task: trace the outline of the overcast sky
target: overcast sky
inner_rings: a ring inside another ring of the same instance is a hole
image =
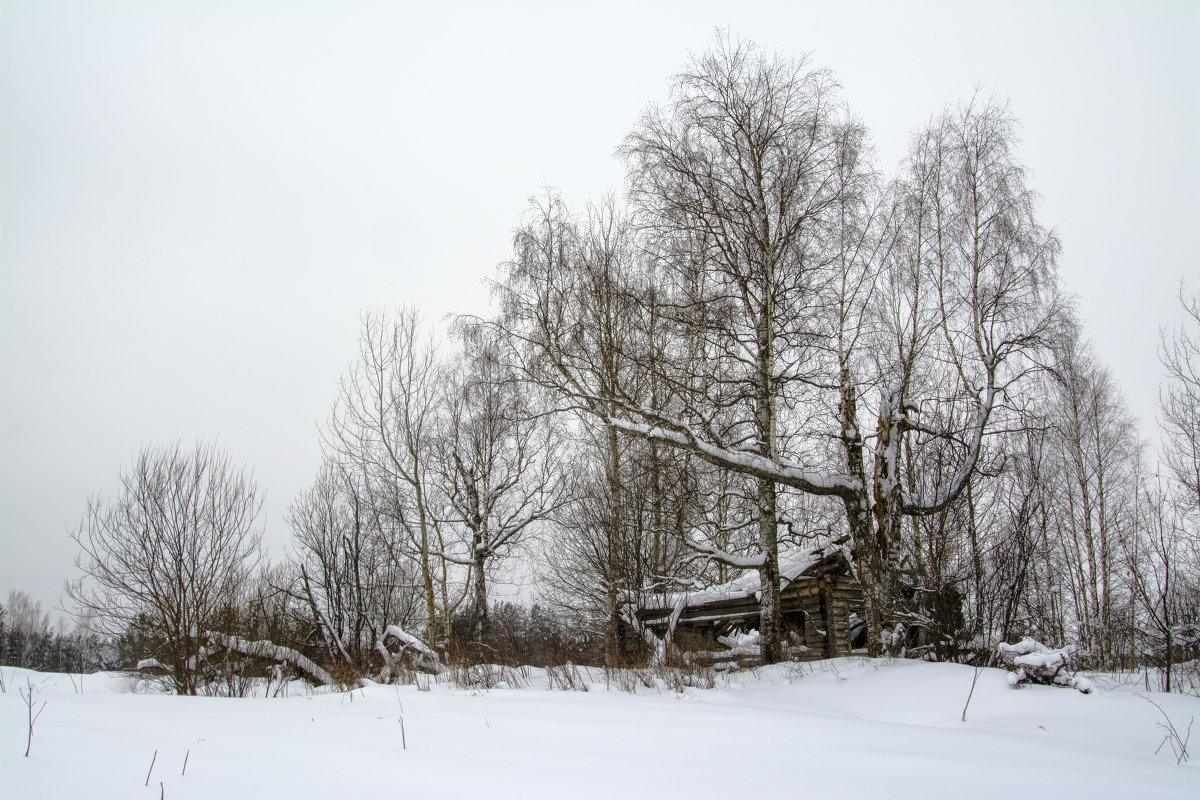
[[[0,601],[17,588],[53,608],[75,553],[66,531],[78,523],[90,493],[114,491],[117,472],[145,444],[213,439],[254,472],[266,495],[266,536],[277,558],[287,545],[284,509],[315,474],[320,456],[316,425],[327,415],[339,376],[353,356],[363,310],[413,304],[434,321],[451,312],[484,313],[489,299],[482,283],[510,253],[511,233],[530,197],[546,186],[559,187],[573,206],[621,187],[623,168],[612,154],[644,106],[665,99],[670,76],[721,27],[787,55],[806,53],[840,78],[847,100],[872,131],[880,168],[892,173],[910,135],[932,115],[976,91],[1007,97],[1022,125],[1020,154],[1044,200],[1040,216],[1064,241],[1061,280],[1150,439],[1160,370],[1155,356],[1159,327],[1177,320],[1175,293],[1181,279],[1200,289],[1200,3],[1052,4],[738,3],[26,2],[0,1]]]

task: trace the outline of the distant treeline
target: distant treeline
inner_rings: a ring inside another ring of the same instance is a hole
[[[51,624],[49,612],[43,613],[40,605],[22,591],[9,592],[8,602],[0,605],[0,666],[15,666],[43,672],[88,672],[116,668],[118,658],[117,649],[111,641],[95,633],[89,633],[79,627],[68,630],[66,622],[62,621],[56,626]]]

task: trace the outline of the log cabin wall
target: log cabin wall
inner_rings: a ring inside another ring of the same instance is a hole
[[[856,582],[845,576],[826,574],[819,577],[804,576],[792,582],[780,593],[780,607],[783,619],[785,641],[801,644],[804,649],[794,648],[794,657],[805,661],[848,655],[851,651],[850,614],[857,613],[861,618],[863,610],[863,593]],[[752,595],[695,605],[684,609],[677,623],[674,636],[675,645],[684,651],[699,652],[723,649],[716,637],[758,628],[760,611],[757,598]],[[665,637],[670,612],[660,609],[649,609],[638,613],[641,621],[660,637]]]

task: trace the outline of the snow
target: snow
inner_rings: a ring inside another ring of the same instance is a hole
[[[347,693],[290,684],[287,697],[236,699],[131,693],[140,685],[117,673],[85,676],[53,676],[6,668],[0,704],[0,796],[7,798],[172,798],[254,797],[575,798],[649,797],[748,798],[815,796],[914,798],[946,797],[1011,798],[1025,786],[1058,800],[1074,798],[1184,798],[1198,796],[1200,758],[1179,766],[1162,742],[1161,713],[1142,697],[1144,685],[1100,677],[1091,695],[1041,685],[1010,691],[1003,670],[982,669],[964,723],[960,719],[975,671],[962,665],[842,659],[803,665],[781,665],[716,677],[716,688],[673,691],[660,681],[631,695],[605,683],[603,671],[579,669],[590,691],[550,691],[544,670],[514,671],[513,689],[459,689],[444,675],[417,687],[373,684]],[[35,699],[48,701],[25,760],[25,707],[16,690],[28,680],[37,688]],[[1200,698],[1151,693],[1180,728],[1200,714]],[[148,789],[145,775],[157,750]]]
[[[758,569],[766,564],[767,556],[762,550],[751,556],[742,557],[734,555],[719,549],[702,544],[693,540],[687,543],[689,548],[704,556],[713,558],[735,568],[746,569]]]
[[[754,630],[743,633],[738,633],[727,636],[718,636],[717,641],[728,649],[721,653],[721,657],[756,657],[760,655],[761,649],[761,636],[759,631]]]
[[[634,412],[647,419],[662,419],[670,428],[643,422],[637,422],[604,413],[601,406],[597,404],[596,412],[602,421],[623,432],[651,441],[660,441],[697,454],[712,463],[750,474],[772,477],[779,482],[814,494],[829,495],[840,495],[863,492],[862,481],[849,475],[829,474],[808,470],[786,459],[773,460],[762,455],[711,443],[700,437],[681,420],[669,420],[659,411],[643,408]]]
[[[1028,636],[1015,644],[999,643],[997,650],[1003,660],[1012,670],[1008,675],[1008,683],[1015,688],[1027,681],[1073,687],[1084,693],[1089,693],[1095,688],[1093,682],[1085,677],[1076,675],[1069,670],[1069,662],[1075,650],[1074,646],[1052,649]]]
[[[281,663],[294,665],[319,683],[325,685],[331,685],[334,681],[326,671],[302,654],[292,649],[275,644],[269,641],[250,641],[238,637],[209,632],[208,636],[230,650],[246,655],[269,659]]]
[[[379,644],[384,644],[390,639],[394,639],[401,645],[401,651],[412,650],[416,655],[417,666],[435,673],[442,671],[439,655],[419,639],[396,625],[388,625],[385,630]],[[384,645],[383,652],[390,653]],[[385,656],[385,659],[390,661],[389,657]]]
[[[416,637],[399,627],[394,625],[388,625],[385,630],[382,638],[385,640],[389,637],[394,637],[406,647],[433,658],[436,659],[437,655],[426,645]]]
[[[757,597],[761,587],[760,573],[756,568],[744,572],[729,582],[701,590],[690,590],[679,593],[671,593],[653,600],[645,608],[665,611],[674,608],[682,598],[686,607],[694,607],[713,602],[744,598]],[[842,549],[835,545],[824,547],[809,548],[781,555],[779,565],[781,590],[794,581],[803,579],[803,573],[827,556]]]

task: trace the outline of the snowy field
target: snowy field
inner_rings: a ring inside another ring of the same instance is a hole
[[[959,721],[974,671],[959,665],[841,659],[807,666],[783,665],[718,679],[714,689],[641,688],[636,695],[605,684],[603,672],[587,674],[588,691],[549,690],[542,670],[526,670],[522,688],[471,690],[433,681],[429,689],[376,685],[346,693],[315,693],[294,682],[285,697],[247,699],[189,698],[134,691],[130,678],[108,673],[80,678],[3,668],[6,690],[0,697],[0,797],[7,798],[429,798],[797,798],[813,796],[899,798],[1200,798],[1200,723],[1196,727],[1192,761],[1179,767],[1163,738],[1161,713],[1141,696],[1145,687],[1099,678],[1091,696],[1061,688],[1009,688],[1002,670],[982,670],[965,722]],[[1181,729],[1200,714],[1200,698],[1151,694]],[[26,707],[18,692],[28,678],[47,705],[34,730],[30,757],[26,759]]]

